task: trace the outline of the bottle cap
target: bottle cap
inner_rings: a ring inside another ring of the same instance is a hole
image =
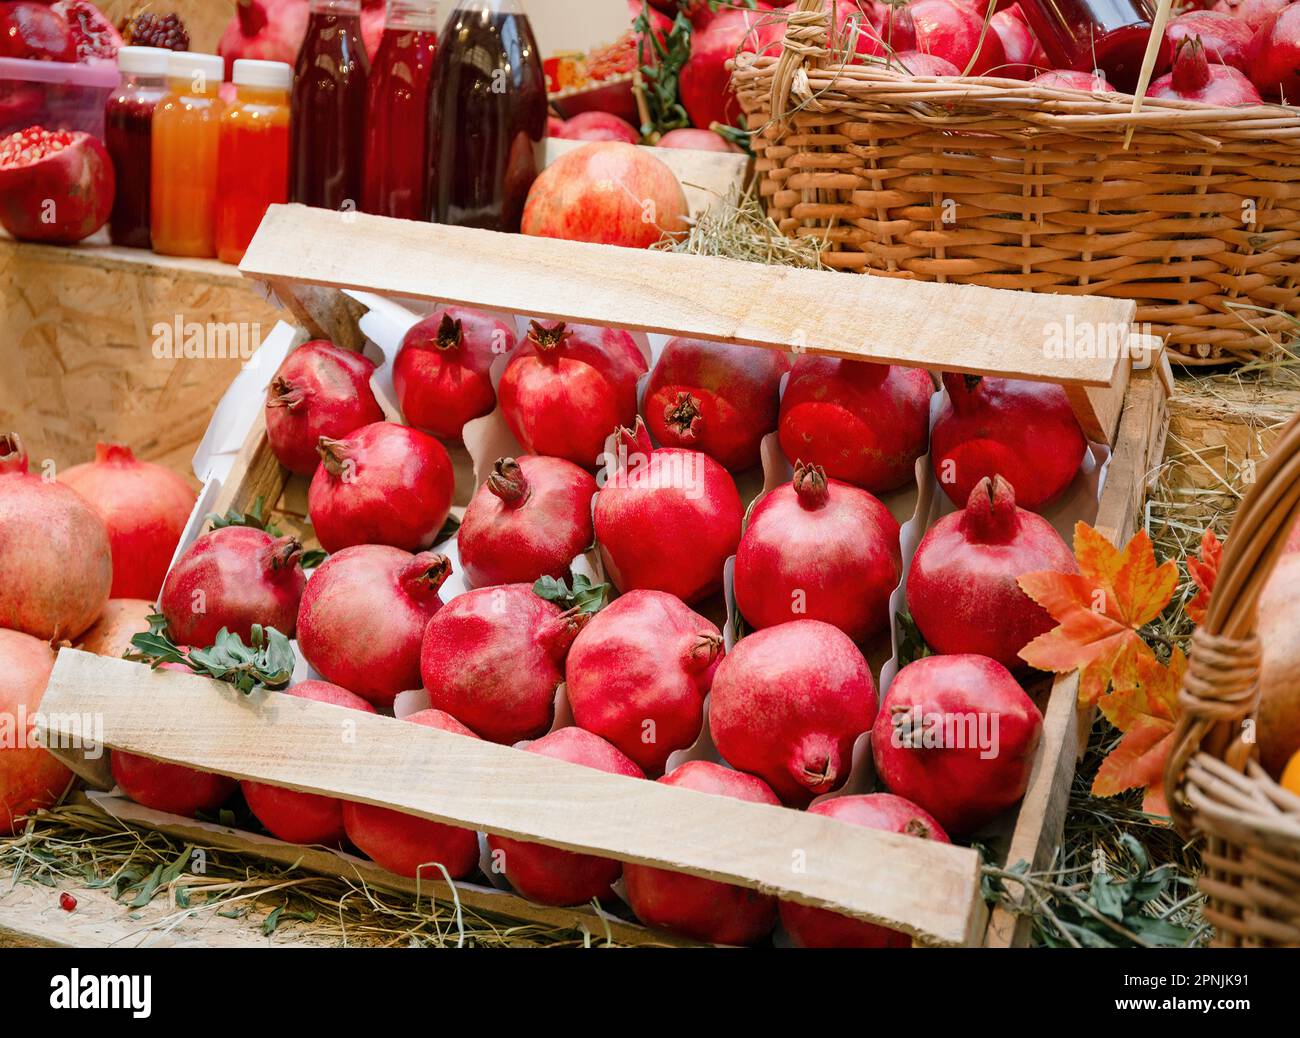
[[[222,83],[224,71],[224,60],[216,55],[187,52],[170,52],[167,73],[168,78],[193,80],[200,75],[207,82],[203,90],[214,89]]]
[[[117,60],[119,71],[125,74],[163,77],[167,72],[172,52],[168,49],[138,46],[124,46],[118,49]]]
[[[245,86],[287,90],[291,88],[293,79],[293,71],[290,65],[283,62],[247,59],[237,59],[233,66],[233,83],[237,86]]]

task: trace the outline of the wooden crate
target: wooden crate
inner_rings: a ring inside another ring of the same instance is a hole
[[[980,860],[975,850],[847,826],[802,812],[735,801],[596,772],[545,757],[376,716],[348,714],[357,738],[346,743],[337,737],[338,709],[275,693],[243,697],[227,684],[65,650],[59,655],[38,722],[49,746],[70,739],[78,716],[101,716],[108,746],[232,776],[397,808],[420,817],[743,885],[899,929],[923,944],[1005,946],[1024,942],[1028,927],[1004,911],[988,912],[980,892]],[[243,273],[266,283],[311,333],[356,342],[355,309],[339,290],[366,290],[396,297],[444,301],[550,318],[953,371],[986,373],[1063,382],[1086,429],[1114,448],[1096,525],[1116,542],[1126,539],[1163,438],[1168,369],[1159,352],[1152,368],[1131,374],[1127,356],[1054,359],[1043,347],[1044,327],[1053,322],[1131,323],[1134,306],[1123,301],[1024,294],[975,287],[887,281],[705,258],[553,241],[290,207],[272,208],[243,264]],[[996,839],[1000,860],[1045,866],[1058,844],[1079,741],[1076,677],[1042,681],[1043,733],[1025,799]],[[281,500],[289,480],[256,423],[212,509],[218,512]],[[339,855],[308,853],[262,837],[226,834],[245,850],[345,875],[359,866]],[[195,824],[118,802],[104,805],[133,824],[166,827],[183,834]],[[555,912],[491,890],[492,903],[526,920]],[[99,789],[112,786],[104,764],[58,752]],[[589,909],[565,909],[567,919],[581,918]],[[621,923],[623,939],[643,930]]]

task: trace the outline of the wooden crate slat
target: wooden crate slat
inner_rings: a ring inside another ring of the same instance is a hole
[[[977,944],[988,916],[979,889],[980,858],[973,850],[847,825],[797,811],[743,802],[603,773],[553,759],[402,722],[276,694],[244,697],[225,683],[63,649],[43,700],[39,723],[47,745],[62,741],[84,714],[106,718],[105,741],[113,747],[236,777],[391,807],[437,821],[669,869],[762,890],[901,930],[929,944]]]
[[[431,869],[418,881],[388,872],[368,860],[327,848],[297,845],[222,825],[207,824],[148,808],[122,797],[93,793],[87,801],[123,823],[173,836],[202,847],[213,847],[260,858],[265,860],[408,895],[440,900],[449,905],[455,900],[466,909],[488,912],[549,927],[578,930],[585,929],[597,940],[606,936],[619,944],[697,946],[698,942],[656,931],[598,912],[590,906],[558,907],[535,904],[501,890],[486,890],[467,883],[448,884],[436,869]]]
[[[240,267],[247,276],[437,300],[566,320],[701,338],[954,371],[1101,387],[1113,385],[1121,356],[1057,357],[1046,346],[1049,327],[1129,327],[1135,314],[1135,303],[1102,297],[1034,294],[971,286],[888,279],[652,251],[560,241],[288,205],[271,207]]]

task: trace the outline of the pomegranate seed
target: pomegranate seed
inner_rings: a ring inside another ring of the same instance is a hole
[[[67,892],[60,893],[59,904],[61,909],[68,912],[73,912],[76,908],[78,903],[76,897]]]

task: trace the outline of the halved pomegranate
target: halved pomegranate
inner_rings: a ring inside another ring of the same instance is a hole
[[[48,130],[38,125],[0,139],[0,224],[17,239],[70,244],[92,235],[106,223],[112,208],[116,185],[113,165],[102,142],[81,131]]]

